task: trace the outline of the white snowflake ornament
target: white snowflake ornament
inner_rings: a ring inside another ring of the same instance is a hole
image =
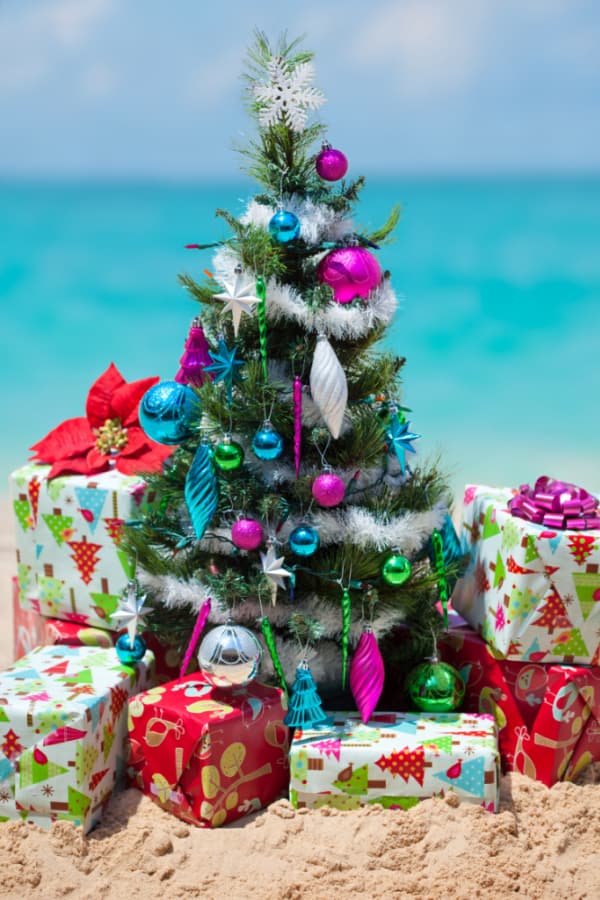
[[[276,552],[273,545],[269,545],[268,549],[266,554],[260,553],[263,574],[271,582],[272,596],[272,603],[274,606],[278,587],[285,588],[285,583],[284,579],[290,577],[290,573],[287,569],[283,567],[284,557],[276,558]]]
[[[301,63],[294,67],[280,57],[273,57],[268,64],[269,81],[265,84],[257,85],[253,88],[253,94],[261,106],[258,113],[260,125],[267,128],[280,121],[294,131],[301,132],[305,129],[308,109],[316,110],[326,101],[322,92],[311,84],[314,77],[314,68],[310,62]]]
[[[235,268],[233,279],[223,281],[224,292],[214,295],[215,299],[222,300],[225,304],[223,308],[223,312],[232,311],[234,333],[237,338],[242,313],[253,314],[255,305],[261,301],[255,294],[255,281],[244,276],[240,266]]]

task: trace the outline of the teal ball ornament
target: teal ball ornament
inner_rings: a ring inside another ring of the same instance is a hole
[[[130,638],[128,633],[123,633],[117,640],[115,647],[117,655],[121,663],[125,665],[132,665],[138,662],[143,658],[147,648],[146,643],[140,635],[136,635],[133,641],[133,646],[130,642]]]
[[[255,434],[252,443],[252,450],[257,457],[262,460],[272,460],[278,458],[283,453],[283,439],[270,422],[266,421]]]
[[[173,381],[164,381],[150,388],[143,396],[140,402],[138,411],[140,424],[144,432],[149,438],[158,443],[171,446],[180,444],[192,436],[191,420],[200,416],[200,402],[194,391],[186,385]]]
[[[393,586],[400,586],[410,578],[411,572],[411,565],[409,560],[405,557],[399,554],[394,554],[385,561],[382,570],[382,576],[385,582]]]
[[[310,557],[319,549],[320,543],[320,538],[316,529],[310,525],[302,523],[289,534],[289,546],[293,553],[301,557]]]
[[[217,444],[213,452],[213,461],[216,467],[223,472],[236,470],[240,467],[244,459],[244,452],[242,447],[239,443],[226,439]]]
[[[459,672],[452,666],[434,657],[418,665],[408,674],[405,684],[405,690],[413,707],[421,711],[432,713],[451,712],[459,709],[463,701],[465,692],[465,684]]]
[[[280,209],[271,219],[269,223],[269,231],[272,237],[279,243],[285,244],[293,241],[298,238],[300,231],[300,222],[298,218],[294,213]]]

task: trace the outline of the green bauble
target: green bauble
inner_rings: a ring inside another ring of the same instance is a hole
[[[405,557],[399,554],[394,554],[385,561],[382,570],[382,575],[384,580],[389,584],[395,586],[399,586],[409,579],[411,574],[411,565],[409,560]]]
[[[222,471],[231,471],[239,468],[243,461],[244,457],[244,451],[240,444],[229,439],[225,439],[216,445],[213,455],[213,460],[218,469]]]
[[[435,658],[417,665],[408,675],[405,684],[406,693],[410,699],[412,706],[419,710],[429,713],[450,712],[457,710],[463,702],[465,691],[465,684],[459,672],[450,665]]]

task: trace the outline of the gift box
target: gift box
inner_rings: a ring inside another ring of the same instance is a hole
[[[358,714],[333,713],[333,725],[311,729],[297,729],[290,750],[290,800],[296,808],[332,807],[343,811],[370,804],[379,804],[387,808],[410,808],[421,800],[453,791],[464,801],[484,806],[488,811],[498,811],[499,759],[495,721],[491,715],[393,713],[375,713],[367,725],[363,724]]]
[[[127,733],[127,704],[130,696],[149,686],[153,660],[150,653],[135,667],[121,665],[114,649],[80,647],[42,647],[34,650],[0,674],[0,820],[19,819],[46,827],[56,820],[66,819],[88,831],[97,822],[118,778],[124,771],[124,746]]]
[[[18,659],[36,646],[41,645],[85,646],[112,647],[116,642],[119,633],[68,621],[45,617],[31,610],[23,609],[19,601],[19,589],[17,579],[13,577],[13,658]],[[143,637],[155,658],[154,681],[159,684],[168,682],[179,676],[183,655],[180,644],[172,638],[160,638],[153,632],[144,632]],[[197,662],[194,655],[189,667],[193,669]]]
[[[591,762],[600,760],[600,668],[513,661],[504,659],[469,627],[453,628],[438,640],[439,656],[459,670],[466,684],[464,708],[470,711],[492,714],[497,723],[502,764],[505,771],[516,770],[550,786],[560,780],[572,780]]]
[[[113,470],[92,476],[72,475],[48,479],[49,466],[29,464],[11,474],[11,493],[16,523],[17,568],[20,604],[25,608],[48,616],[113,630],[120,628],[118,620],[113,623],[112,616],[117,610],[121,593],[132,574],[132,562],[121,546],[124,522],[139,516],[149,501],[146,483],[140,478]]]
[[[562,530],[522,519],[512,514],[507,506],[516,492],[482,486],[468,486],[465,493],[463,517],[463,534],[470,546],[471,560],[465,575],[457,584],[452,596],[453,606],[489,643],[508,659],[566,663],[600,663],[600,531]]]
[[[225,690],[213,687],[192,674],[182,679],[138,695],[130,705],[130,771],[136,785],[162,807],[187,822],[206,827],[217,827],[233,821],[270,803],[287,788],[289,729],[282,723],[287,708],[283,691],[254,682],[243,688]]]

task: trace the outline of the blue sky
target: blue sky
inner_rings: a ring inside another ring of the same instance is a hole
[[[232,0],[222,3],[176,0],[0,0],[0,175],[125,175],[208,178],[236,173],[238,160],[226,150],[234,137],[243,140],[247,121],[240,99],[242,62],[251,31],[256,25],[275,37],[284,27],[290,35],[307,34],[306,45],[317,52],[317,81],[330,100],[320,114],[337,146],[352,146],[354,164],[366,171],[514,171],[597,170],[600,166],[600,52],[600,4],[592,0],[373,0],[291,1],[282,0]]]

